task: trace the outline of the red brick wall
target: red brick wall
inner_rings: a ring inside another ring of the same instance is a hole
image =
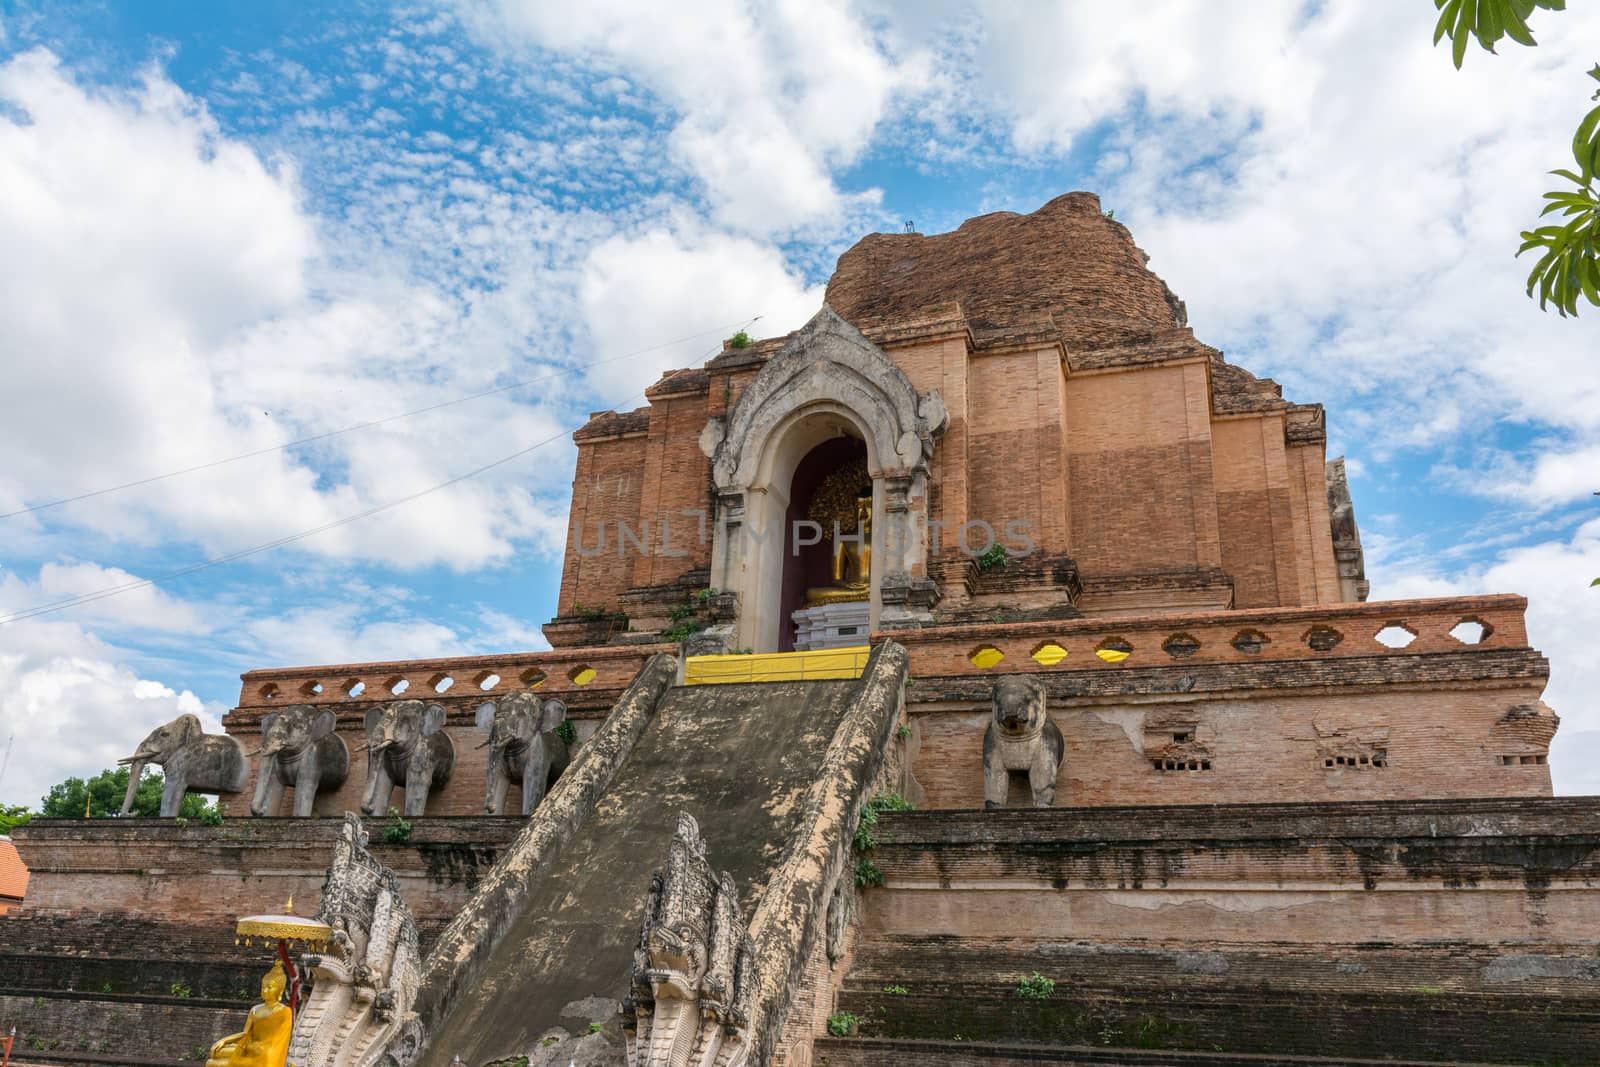
[[[1141,370],[1071,376],[1067,383],[1068,495],[1072,503],[1071,550],[1086,578],[1099,574],[1128,574],[1186,569],[1216,562],[1216,510],[1213,490],[1209,414],[1197,419],[1193,395],[1197,377],[1184,366],[1166,366]]]
[[[617,546],[619,521],[638,527],[648,441],[641,435],[579,442],[559,607],[560,614],[571,613],[578,604],[587,607],[615,607],[619,596],[633,584],[631,571],[618,556]],[[597,552],[603,532],[605,550]],[[589,556],[578,553],[580,542]]]

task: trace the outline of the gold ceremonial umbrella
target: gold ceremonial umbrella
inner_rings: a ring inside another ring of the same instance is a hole
[[[236,923],[236,945],[251,947],[256,940],[266,943],[276,942],[277,954],[284,965],[290,982],[290,1007],[298,1012],[301,980],[289,954],[290,946],[302,947],[306,952],[319,953],[325,949],[333,934],[332,927],[316,919],[298,916],[293,913],[293,895],[285,903],[283,914],[265,914],[242,917]]]

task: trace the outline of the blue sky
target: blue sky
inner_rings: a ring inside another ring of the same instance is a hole
[[[1565,720],[1552,761],[1561,789],[1600,792],[1600,677],[1590,635],[1600,631],[1600,510],[1600,316],[1565,322],[1525,301],[1513,250],[1582,110],[1600,11],[1539,15],[1540,49],[1471,56],[1463,73],[1430,46],[1431,4],[1352,0],[1300,4],[1151,0],[1130,13],[1088,3],[585,3],[581,11],[510,0],[401,4],[0,3],[0,512],[13,510],[534,378],[537,385],[0,523],[0,614],[159,574],[360,512],[553,436],[530,456],[408,505],[256,557],[81,607],[0,626],[0,734],[16,738],[0,801],[32,803],[54,780],[107,766],[155,722],[185,708],[213,720],[237,699],[238,672],[257,666],[542,648],[537,626],[553,614],[573,450],[563,435],[592,410],[627,404],[664,368],[698,362],[741,325],[777,334],[810,317],[837,254],[871,230],[943,231],[987,210],[1028,210],[1072,188],[1098,191],[1183,299],[1199,336],[1301,400],[1327,404],[1331,454],[1347,454],[1376,597],[1512,590],[1533,596],[1532,637],[1556,664],[1548,699]]]

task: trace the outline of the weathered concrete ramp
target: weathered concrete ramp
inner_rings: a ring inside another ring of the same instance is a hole
[[[469,1065],[524,1053],[550,1026],[575,1024],[559,1017],[564,1005],[591,996],[619,999],[624,995],[651,872],[663,864],[679,811],[698,819],[712,864],[735,877],[745,915],[754,910],[802,815],[804,801],[834,734],[858,691],[855,680],[698,686],[668,690],[654,717],[575,836],[531,887],[525,903],[501,934],[470,987],[462,991],[429,1039],[423,1063],[443,1067],[457,1054]]]

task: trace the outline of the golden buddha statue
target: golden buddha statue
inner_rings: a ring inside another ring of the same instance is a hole
[[[805,598],[805,607],[827,604],[865,601],[870,597],[872,497],[867,495],[856,498],[856,525],[854,533],[834,538],[831,585],[808,588]]]
[[[276,961],[261,981],[261,1003],[250,1009],[243,1032],[220,1039],[212,1048],[205,1067],[285,1067],[293,1023],[293,1011],[282,999],[286,985],[286,976],[280,961]]]

